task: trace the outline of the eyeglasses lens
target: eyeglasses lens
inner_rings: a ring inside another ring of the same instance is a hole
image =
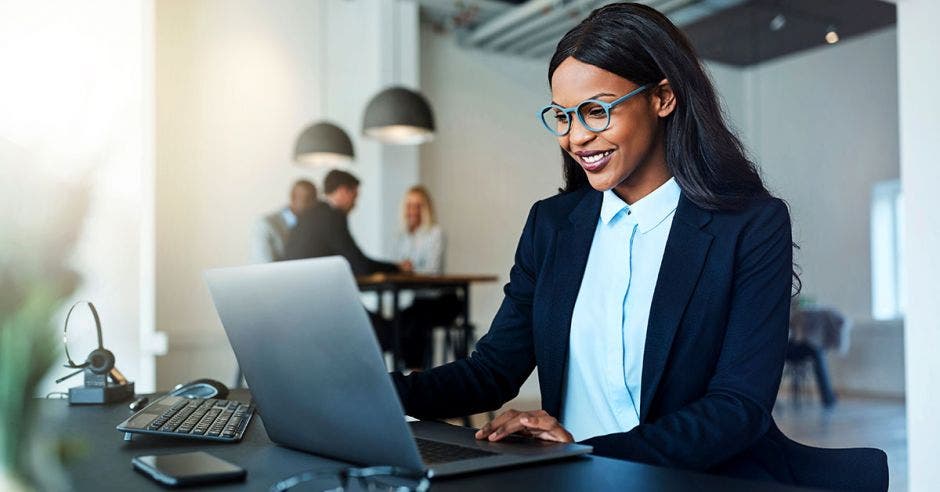
[[[564,135],[568,130],[570,122],[568,114],[557,107],[549,106],[542,111],[541,116],[545,128],[557,135]]]
[[[586,101],[577,107],[581,120],[589,130],[597,132],[602,131],[608,127],[609,123],[609,112],[601,105],[596,102],[590,101]]]

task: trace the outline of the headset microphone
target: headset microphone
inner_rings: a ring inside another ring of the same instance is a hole
[[[56,380],[58,383],[84,372],[84,385],[74,387],[69,389],[69,404],[99,404],[116,402],[131,398],[134,394],[134,382],[128,382],[124,376],[115,366],[115,355],[104,347],[100,317],[93,303],[86,301],[79,301],[72,305],[67,314],[64,326],[63,340],[67,362],[64,367],[78,370]],[[97,338],[97,347],[90,352],[83,363],[79,364],[74,361],[68,349],[68,331],[70,318],[74,310],[81,304],[87,305],[95,322]]]

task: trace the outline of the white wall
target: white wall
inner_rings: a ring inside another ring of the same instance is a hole
[[[892,27],[871,34],[787,56],[744,69],[713,63],[707,64],[726,106],[729,118],[762,171],[765,180],[774,193],[790,202],[795,240],[803,248],[796,253],[802,272],[803,294],[820,303],[836,306],[855,320],[868,324],[871,319],[870,215],[871,190],[874,183],[898,177],[897,73],[896,30]]]
[[[908,296],[906,319],[907,402],[910,490],[915,491],[935,490],[940,482],[940,469],[937,465],[937,457],[940,453],[940,393],[940,360],[937,356],[937,349],[940,345],[940,308],[938,282],[940,275],[940,216],[937,212],[938,203],[937,184],[940,180],[940,168],[937,161],[940,154],[940,112],[940,93],[936,90],[940,83],[940,68],[936,48],[940,43],[940,33],[935,26],[940,14],[940,4],[934,0],[904,0],[898,2],[898,60],[901,142],[901,184],[904,195],[903,207],[905,219],[903,236],[906,249],[903,261],[903,279]]]
[[[447,236],[446,264],[449,273],[483,273],[500,275],[500,282],[472,287],[471,319],[477,326],[477,337],[485,334],[502,298],[502,285],[507,281],[516,245],[530,207],[535,201],[555,194],[561,183],[561,159],[555,139],[537,124],[534,111],[551,99],[547,81],[547,63],[458,48],[452,36],[442,36],[425,27],[422,31],[421,83],[438,116],[438,132],[434,141],[421,147],[421,177],[434,198],[439,220]],[[538,398],[537,385],[531,379],[522,393],[529,398]]]
[[[890,29],[745,69],[714,63],[707,64],[729,118],[760,166],[771,189],[792,206],[795,237],[803,248],[798,254],[806,294],[818,301],[839,307],[862,324],[855,340],[857,351],[834,363],[834,379],[852,390],[903,394],[903,360],[899,352],[883,358],[886,367],[868,366],[887,377],[875,383],[850,374],[852,368],[871,363],[872,340],[884,347],[900,348],[904,338],[897,324],[870,325],[869,195],[873,183],[898,176],[898,141],[894,29]],[[422,32],[422,84],[441,117],[437,141],[421,149],[421,174],[439,203],[439,215],[450,240],[447,255],[450,271],[496,273],[505,281],[528,208],[536,200],[554,194],[561,181],[561,159],[553,139],[537,125],[533,111],[550,98],[547,81],[547,60],[522,59],[457,48],[452,36],[442,36],[427,29]],[[480,287],[473,293],[473,315],[480,336],[485,332],[502,298],[501,285]],[[539,394],[530,381],[523,394],[531,398]],[[880,338],[864,335],[878,329]]]
[[[896,32],[893,27],[875,33],[768,62],[746,71],[747,109],[755,113],[749,118],[756,123],[740,125],[771,189],[789,202],[793,218],[794,240],[803,247],[795,255],[801,268],[805,295],[821,303],[835,306],[855,320],[871,320],[870,211],[871,190],[874,183],[899,177]]]
[[[212,267],[242,264],[247,261],[250,227],[259,216],[284,205],[291,181],[304,175],[319,183],[327,169],[309,170],[292,165],[294,138],[308,124],[323,117],[339,123],[352,137],[358,158],[348,169],[362,179],[359,204],[350,218],[351,230],[366,253],[379,257],[386,248],[388,210],[395,209],[404,187],[417,180],[416,151],[384,151],[379,144],[361,138],[361,117],[367,102],[375,93],[396,79],[414,83],[417,6],[411,2],[278,0],[204,0],[184,2],[160,0],[156,8],[157,98],[157,324],[169,333],[170,353],[158,361],[158,383],[162,388],[195,377],[213,377],[229,383],[235,375],[234,360],[204,284],[201,271]],[[390,44],[402,47],[399,69],[385,51]],[[396,15],[405,26],[392,32],[387,25]],[[327,54],[325,71],[319,66],[324,50]],[[396,34],[402,38],[394,44],[389,37]]]
[[[150,77],[153,60],[150,32],[153,22],[151,1],[105,0],[82,4],[66,1],[0,3],[0,58],[3,62],[3,80],[0,84],[0,158],[4,167],[0,182],[4,233],[19,231],[13,242],[34,247],[37,254],[62,240],[70,219],[82,221],[82,233],[70,256],[53,261],[68,261],[82,277],[82,285],[70,301],[87,298],[97,305],[103,324],[105,345],[116,354],[117,367],[143,391],[154,389],[153,357],[140,344],[147,343],[154,326],[147,284],[153,282],[148,232],[152,225],[152,187],[147,178],[152,171],[152,97]],[[79,344],[87,349],[95,343],[90,315],[82,312],[72,329],[85,334]],[[83,217],[74,217],[81,206],[67,190],[83,186],[89,194],[90,204]],[[59,385],[46,381],[41,391],[60,391],[81,384],[80,376]],[[49,380],[68,372],[57,364]],[[3,254],[15,253],[12,243],[3,244]],[[83,360],[87,351],[72,356]]]

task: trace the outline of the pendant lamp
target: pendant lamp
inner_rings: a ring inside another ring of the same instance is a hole
[[[321,120],[307,126],[299,135],[296,140],[294,150],[294,161],[302,165],[325,166],[333,166],[348,163],[354,158],[354,151],[352,141],[346,132],[335,124],[325,120]],[[318,64],[320,86],[320,110],[325,113],[328,107],[329,97],[329,82],[327,66],[328,56],[327,38],[323,34],[327,32],[329,15],[327,9],[328,2],[322,2],[321,6],[319,31],[321,39],[319,45],[320,50]]]
[[[433,139],[435,129],[432,111],[429,102],[419,93],[403,87],[397,86],[388,88],[375,95],[367,105],[363,121],[363,133],[367,136],[388,144],[405,145],[415,145],[427,142]]]
[[[353,144],[346,132],[337,125],[324,121],[320,121],[305,128],[297,138],[294,151],[294,157],[295,161],[302,164],[317,165],[335,165],[350,162],[354,156]]]

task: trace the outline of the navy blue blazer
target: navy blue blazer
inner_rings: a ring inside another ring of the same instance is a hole
[[[780,382],[787,343],[792,263],[791,225],[785,203],[773,197],[755,199],[741,211],[718,212],[701,209],[682,195],[676,210],[652,301],[642,370],[640,424],[630,431],[595,437],[584,442],[593,446],[595,454],[665,466],[787,481],[785,464],[773,438],[778,434],[771,415]],[[392,374],[406,413],[421,418],[444,418],[498,409],[517,395],[520,387],[536,366],[544,411],[561,418],[571,320],[602,204],[602,193],[589,188],[540,200],[531,209],[517,249],[503,301],[490,328],[469,358],[407,376]]]

